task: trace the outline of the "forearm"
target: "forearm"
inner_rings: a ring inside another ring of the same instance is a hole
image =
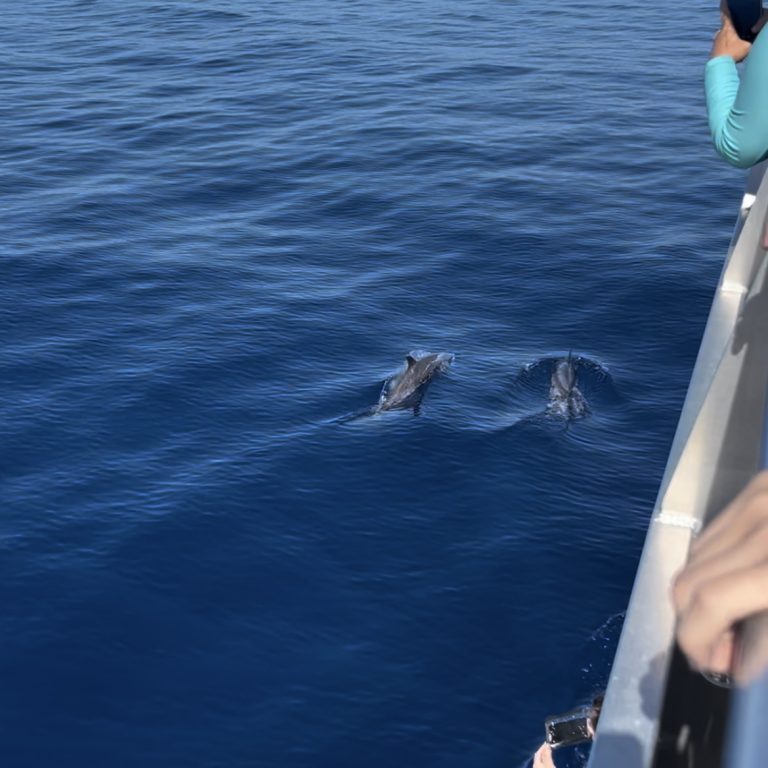
[[[734,166],[745,168],[754,165],[768,155],[768,90],[765,86],[768,69],[768,35],[761,34],[751,49],[740,81],[734,59],[729,56],[716,56],[707,63],[705,78],[709,124],[714,144],[718,153]]]

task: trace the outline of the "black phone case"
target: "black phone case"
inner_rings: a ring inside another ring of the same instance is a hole
[[[728,0],[728,10],[735,29],[740,38],[746,41],[752,42],[756,37],[751,28],[757,23],[762,13],[762,4],[761,0]]]
[[[558,717],[548,718],[545,724],[546,742],[553,747],[565,746],[589,741],[591,737],[587,725],[587,715],[582,711],[575,711]]]

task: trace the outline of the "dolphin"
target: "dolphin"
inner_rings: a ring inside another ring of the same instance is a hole
[[[413,408],[414,414],[419,415],[421,402],[426,388],[430,381],[439,373],[446,370],[454,359],[454,355],[450,353],[436,353],[420,354],[412,352],[405,357],[405,368],[384,383],[378,403],[373,409],[374,413],[392,410]]]
[[[586,401],[576,385],[576,367],[571,352],[568,357],[557,361],[552,372],[550,387],[550,403],[549,408],[550,412],[568,419],[581,417],[587,413],[588,409]]]

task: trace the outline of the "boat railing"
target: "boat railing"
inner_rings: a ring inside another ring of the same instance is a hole
[[[764,730],[768,724],[768,612],[764,612],[745,621],[741,629],[737,656],[738,660],[735,674],[737,686],[729,727],[727,768],[764,768],[767,761]],[[768,380],[766,380],[766,398],[761,463],[761,469],[768,469]],[[766,338],[768,341],[768,328],[766,328]]]
[[[671,707],[668,688],[672,666],[684,664],[674,641],[675,617],[669,593],[676,573],[684,566],[692,539],[706,522],[717,514],[744,486],[759,468],[763,427],[759,414],[764,414],[768,376],[768,278],[763,235],[768,214],[768,179],[764,162],[751,171],[668,460],[654,508],[607,689],[598,729],[588,768],[650,768],[674,763],[657,762],[661,720]],[[724,705],[733,715],[733,743],[763,742],[768,715],[768,682],[755,685],[760,693],[743,694],[744,707]],[[723,765],[727,768],[754,768],[758,763],[736,763],[728,751]],[[744,726],[754,709],[763,725]],[[677,737],[683,741],[687,738],[684,726]],[[767,763],[764,746],[761,767]]]

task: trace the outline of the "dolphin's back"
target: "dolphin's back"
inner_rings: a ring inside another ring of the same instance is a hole
[[[587,403],[576,384],[576,369],[570,353],[568,358],[559,360],[556,364],[551,376],[550,399],[549,412],[567,419],[578,418],[588,412]]]
[[[379,403],[378,410],[387,410],[395,408],[409,407],[414,400],[417,408],[422,390],[435,375],[446,368],[453,359],[453,355],[448,353],[433,353],[419,356],[412,352],[406,358],[406,368],[384,384]]]
[[[553,382],[562,393],[566,395],[574,388],[575,382],[575,372],[572,364],[570,360],[561,360],[557,365],[553,375]]]

